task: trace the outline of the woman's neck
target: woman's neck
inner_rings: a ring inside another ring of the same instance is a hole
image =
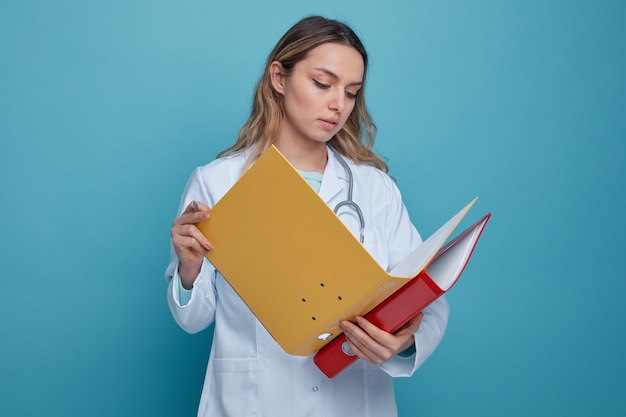
[[[277,140],[274,144],[278,149],[295,168],[302,171],[323,173],[327,163],[327,153],[326,144],[322,142],[312,142],[305,145],[282,140]]]

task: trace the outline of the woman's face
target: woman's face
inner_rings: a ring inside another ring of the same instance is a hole
[[[325,43],[311,50],[305,58],[294,66],[292,73],[286,76],[280,63],[275,61],[270,68],[273,86],[284,98],[284,115],[278,140],[294,144],[301,143],[308,145],[317,143],[324,144],[340,131],[354,108],[356,101],[356,94],[362,85],[364,73],[364,62],[359,52],[352,47],[335,43]]]

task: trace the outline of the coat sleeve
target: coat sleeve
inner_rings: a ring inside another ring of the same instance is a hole
[[[178,273],[179,260],[173,247],[170,242],[170,262],[165,273],[165,277],[168,284],[167,295],[168,305],[173,316],[178,325],[189,333],[196,333],[205,329],[213,322],[215,316],[216,300],[215,281],[216,271],[210,262],[204,259],[200,272],[193,285],[191,296],[188,302],[181,305],[179,292],[180,284],[180,277]],[[179,216],[191,201],[196,200],[212,207],[214,203],[206,186],[203,182],[200,167],[192,173],[183,193],[178,211]]]
[[[429,358],[441,341],[446,330],[450,309],[447,301],[443,295],[423,310],[424,315],[418,330],[414,335],[416,353],[408,357],[396,356],[380,365],[381,369],[392,377],[410,376]],[[388,244],[389,270],[401,261],[422,242],[421,237],[409,218],[408,212],[401,198],[400,192],[395,184],[389,180],[388,184],[390,197],[386,200],[388,204],[385,209],[386,213],[385,237]]]

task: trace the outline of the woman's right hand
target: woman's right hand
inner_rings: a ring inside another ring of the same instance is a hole
[[[172,242],[179,260],[179,273],[183,288],[187,289],[191,289],[196,278],[200,271],[205,253],[215,248],[212,243],[208,241],[196,226],[200,222],[206,220],[210,217],[210,211],[209,207],[196,201],[192,201],[179,218],[175,219],[171,230]]]

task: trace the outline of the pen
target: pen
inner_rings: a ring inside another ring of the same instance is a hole
[[[193,200],[192,203],[194,210],[195,211],[197,212],[198,210],[198,205],[196,200]]]

